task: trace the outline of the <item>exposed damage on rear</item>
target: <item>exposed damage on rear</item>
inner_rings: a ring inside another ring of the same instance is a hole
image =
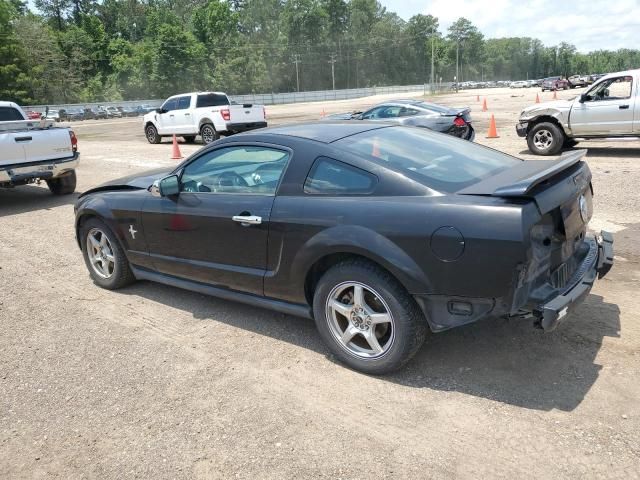
[[[509,315],[533,315],[544,330],[553,330],[564,317],[588,294],[596,279],[605,276],[613,265],[613,236],[608,232],[602,231],[596,234],[588,232],[587,226],[592,214],[592,196],[591,173],[587,164],[581,160],[587,151],[583,150],[566,155],[556,161],[525,161],[520,169],[524,176],[520,178],[517,170],[510,170],[466,189],[459,193],[515,198],[534,199],[539,215],[523,226],[525,233],[529,231],[525,261],[518,266]],[[516,181],[505,184],[506,177],[511,177]]]

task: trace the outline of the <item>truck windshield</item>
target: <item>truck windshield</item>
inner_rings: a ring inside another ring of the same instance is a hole
[[[452,193],[471,185],[520,163],[522,160],[477,144],[420,128],[408,127],[389,127],[370,130],[343,138],[332,143],[338,147],[369,158],[390,168],[398,171],[436,190]]]
[[[197,101],[196,108],[209,107],[218,106],[229,105],[229,101],[226,95],[222,94],[202,94],[197,96]]]

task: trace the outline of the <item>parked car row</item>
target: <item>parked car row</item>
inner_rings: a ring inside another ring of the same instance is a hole
[[[76,121],[117,118],[142,116],[156,109],[146,104],[133,106],[110,106],[84,107],[72,107],[49,110],[46,115],[46,119],[57,121]],[[39,112],[29,111],[25,113],[31,119],[39,119],[43,114]]]

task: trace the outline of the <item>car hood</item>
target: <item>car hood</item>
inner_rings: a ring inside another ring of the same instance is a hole
[[[91,193],[102,191],[117,190],[128,190],[147,189],[153,182],[170,174],[174,169],[160,168],[140,173],[119,178],[109,181],[82,193],[81,197]]]
[[[572,102],[565,100],[554,100],[556,101],[545,102],[537,104],[532,105],[523,109],[521,113],[521,117],[529,117],[535,114],[544,112],[555,111],[567,111],[571,108]]]

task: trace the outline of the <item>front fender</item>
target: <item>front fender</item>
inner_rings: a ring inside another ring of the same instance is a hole
[[[338,225],[321,231],[309,239],[304,246],[300,248],[293,261],[292,274],[292,279],[304,279],[313,265],[322,258],[329,255],[339,253],[350,253],[364,257],[380,265],[387,270],[411,293],[432,292],[430,281],[425,273],[409,255],[396,244],[386,237],[366,227],[354,225]]]

